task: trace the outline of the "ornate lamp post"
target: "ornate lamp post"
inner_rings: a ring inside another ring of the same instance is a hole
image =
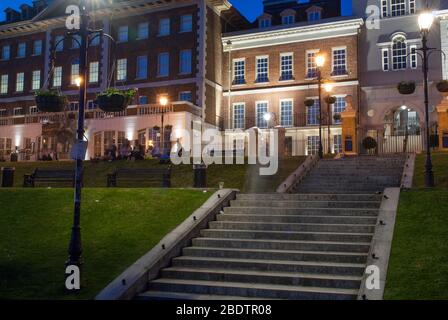
[[[433,14],[429,12],[422,12],[418,18],[418,22],[421,34],[422,40],[422,47],[417,50],[421,51],[421,55],[423,62],[422,68],[423,72],[424,82],[424,94],[425,114],[426,136],[426,150],[425,173],[425,183],[426,187],[434,187],[434,174],[432,169],[432,165],[430,145],[429,113],[429,105],[428,82],[428,58],[430,54],[434,51],[440,51],[433,48],[428,47],[427,42],[427,37],[434,20]]]
[[[168,98],[165,96],[161,96],[159,100],[159,104],[162,106],[161,115],[161,149],[162,157],[165,156],[164,137],[164,114],[166,110],[165,110],[168,103]]]
[[[324,66],[325,62],[325,58],[324,56],[320,54],[315,57],[315,61],[317,68],[318,90],[319,99],[318,97],[319,105],[319,147],[318,154],[321,159],[323,158],[323,154],[322,135],[322,79],[321,68]]]
[[[82,184],[83,162],[83,157],[85,153],[84,132],[85,134],[84,125],[87,88],[87,64],[88,48],[91,41],[95,38],[101,36],[105,36],[115,41],[110,35],[104,34],[102,29],[94,30],[89,29],[89,24],[90,20],[87,8],[86,0],[81,0],[79,9],[80,11],[80,23],[79,30],[75,31],[69,31],[67,35],[78,42],[80,50],[79,63],[79,76],[76,80],[76,84],[79,88],[79,104],[76,143],[74,147],[76,151],[75,186],[74,191],[74,215],[68,252],[69,256],[65,266],[72,265],[80,267],[82,264],[82,249],[80,221],[81,201]],[[79,35],[79,41],[72,36]],[[59,43],[61,40],[55,44],[55,49]],[[91,35],[95,35],[91,39],[90,38]]]
[[[324,85],[326,93],[327,93],[326,99],[327,105],[327,122],[328,120],[327,127],[327,150],[328,154],[331,154],[331,145],[330,141],[331,137],[331,112],[330,107],[332,103],[331,104],[331,100],[335,98],[330,95],[330,94],[333,89],[333,84],[329,83],[328,83]]]

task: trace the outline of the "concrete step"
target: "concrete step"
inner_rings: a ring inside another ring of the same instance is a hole
[[[285,223],[311,223],[318,224],[316,223],[329,224],[354,224],[371,225],[375,225],[377,218],[375,217],[349,216],[312,216],[300,215],[302,216],[294,215],[271,215],[273,216],[266,215],[244,214],[221,214],[217,216],[217,221],[227,221],[250,222],[262,222]]]
[[[272,207],[305,208],[368,208],[379,208],[381,202],[377,201],[291,201],[259,200],[231,200],[231,207]]]
[[[259,249],[278,250],[313,251],[340,252],[367,253],[370,247],[370,242],[350,242],[316,241],[296,241],[290,240],[240,239],[210,238],[200,237],[192,240],[193,246],[204,247],[236,248]]]
[[[322,194],[282,194],[279,193],[275,194],[237,194],[237,200],[277,200],[300,201],[381,201],[383,195],[371,194],[360,195],[358,194],[340,194],[336,195]]]
[[[225,295],[255,297],[289,299],[310,299],[341,300],[349,300],[356,299],[358,290],[352,289],[346,289],[313,287],[287,286],[267,284],[256,284],[210,281],[185,280],[173,279],[159,279],[149,283],[149,290],[184,292],[200,294]]]
[[[367,216],[376,217],[378,214],[378,208],[372,208],[368,209],[360,208],[297,208],[275,207],[277,208],[269,207],[224,207],[224,214],[247,214],[270,215],[290,215],[329,216]]]
[[[348,242],[371,242],[372,234],[352,233],[330,233],[302,232],[280,231],[271,231],[249,230],[237,230],[215,229],[205,229],[201,231],[201,236],[208,238],[242,239],[264,239],[287,240],[323,241]]]
[[[354,225],[350,224],[346,225],[342,224],[323,224],[277,223],[265,223],[243,222],[221,221],[210,222],[209,227],[213,229],[246,230],[257,230],[280,231],[294,231],[317,232],[331,232],[354,233],[373,233],[376,227],[372,225]]]
[[[297,261],[335,262],[344,263],[365,263],[368,255],[364,253],[340,252],[323,252],[283,250],[251,249],[226,248],[212,247],[188,247],[183,249],[183,255],[188,256],[221,258],[244,259],[254,259],[259,260],[263,259],[270,260]]]
[[[256,297],[251,298],[251,297],[234,296],[218,295],[199,294],[178,292],[154,291],[147,291],[140,294],[136,297],[136,300],[164,300],[162,301],[169,300],[177,300],[175,301],[184,300],[273,300],[266,298],[264,299]]]
[[[298,286],[309,287],[339,288],[346,289],[359,289],[361,280],[361,276],[351,276],[311,274],[301,273],[276,272],[264,271],[240,270],[216,269],[201,269],[172,267],[162,270],[162,278],[167,279],[197,280],[202,281],[252,283],[272,285]]]

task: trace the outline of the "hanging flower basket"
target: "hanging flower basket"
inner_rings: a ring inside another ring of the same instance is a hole
[[[448,92],[448,80],[443,80],[439,82],[438,82],[436,86],[438,91],[441,92]]]
[[[158,126],[154,126],[153,129],[155,131],[160,131],[160,127]]]
[[[305,106],[310,107],[314,105],[315,101],[312,99],[306,99],[304,102]]]
[[[375,149],[377,147],[377,143],[375,139],[371,137],[367,137],[363,139],[362,144],[363,147],[368,150]]]
[[[68,104],[68,100],[66,96],[61,95],[56,91],[37,91],[35,97],[36,105],[39,111],[44,112],[59,112],[63,111],[66,105]]]
[[[102,111],[109,112],[120,112],[124,111],[131,102],[136,93],[136,89],[123,90],[119,90],[112,88],[110,88],[105,91],[97,95],[97,97],[94,103],[96,103]]]
[[[331,104],[330,105],[335,103],[336,101],[336,97],[328,95],[329,96],[325,97],[325,100],[327,104]]]
[[[341,121],[342,118],[340,113],[335,113],[333,116],[334,121],[339,122],[337,121]]]
[[[415,93],[416,85],[414,81],[403,81],[398,84],[397,88],[400,94],[407,95]]]
[[[165,130],[171,130],[172,129],[172,125],[166,125],[165,128]]]

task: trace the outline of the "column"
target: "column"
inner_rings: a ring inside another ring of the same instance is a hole
[[[342,123],[342,137],[343,153],[347,155],[355,155],[358,153],[357,146],[357,139],[356,124],[357,116],[356,111],[353,107],[353,97],[349,94],[346,98],[346,109],[341,113]]]
[[[444,94],[444,97],[441,103],[437,106],[438,122],[439,147],[439,150],[446,151],[448,151],[448,94]]]

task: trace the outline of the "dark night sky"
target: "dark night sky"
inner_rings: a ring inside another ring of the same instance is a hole
[[[253,20],[261,13],[262,9],[262,0],[228,0],[246,15],[249,20]],[[31,4],[32,0],[0,0],[0,21],[4,21],[4,15],[3,10],[8,7],[12,7],[12,8],[16,9],[23,3],[27,3]],[[351,11],[351,0],[343,0],[343,11],[345,15],[349,15]]]

